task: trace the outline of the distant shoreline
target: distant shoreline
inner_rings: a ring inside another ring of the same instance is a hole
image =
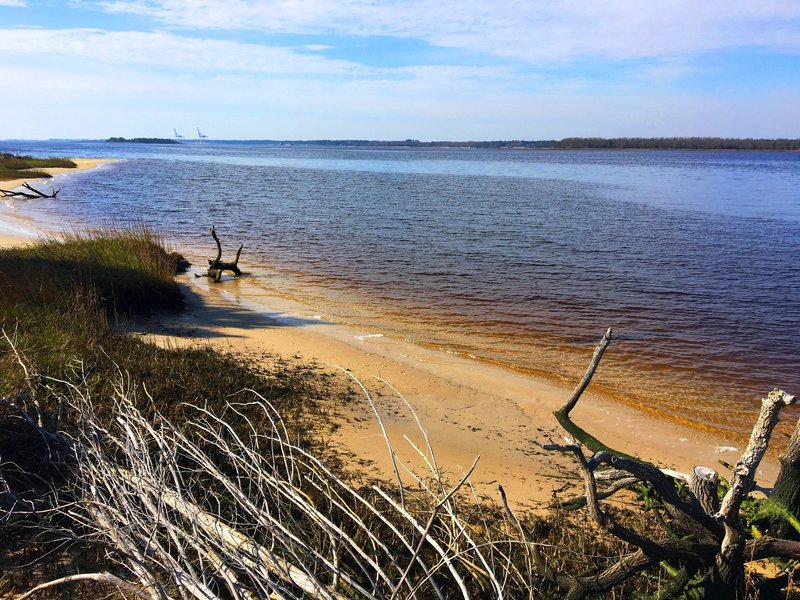
[[[561,140],[505,140],[483,141],[433,141],[425,142],[411,139],[401,140],[333,140],[324,139],[316,140],[216,140],[254,144],[285,146],[360,147],[405,148],[432,148],[455,149],[461,148],[511,150],[569,150],[592,149],[623,150],[685,150],[776,151],[800,151],[800,139],[699,138],[566,138]]]
[[[105,139],[87,139],[79,141],[90,141],[132,144],[164,144],[173,145],[207,143],[235,143],[247,145],[261,145],[281,147],[318,147],[424,149],[428,148],[449,149],[545,150],[640,150],[721,151],[755,151],[800,152],[800,138],[723,138],[701,137],[643,138],[572,138],[541,140],[446,141],[422,141],[414,139],[396,140],[332,139],[281,140],[267,139],[253,140],[219,139],[187,140],[182,139],[142,137],[130,138],[113,137]],[[67,142],[76,140],[54,139],[50,140],[0,140],[0,142],[29,141],[40,141]]]
[[[128,139],[123,137],[110,137],[105,141],[109,143],[122,143],[145,144],[179,144],[180,142],[171,138],[140,138],[140,137]]]

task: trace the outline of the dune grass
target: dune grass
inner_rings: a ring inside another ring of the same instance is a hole
[[[26,386],[25,374],[19,367],[18,357],[8,349],[12,343],[19,355],[29,362],[29,368],[43,376],[59,379],[70,379],[78,363],[97,396],[109,395],[113,388],[111,382],[122,369],[132,381],[145,382],[151,399],[166,416],[178,417],[180,402],[214,403],[215,398],[223,399],[244,389],[252,389],[279,403],[290,415],[297,407],[314,405],[317,392],[313,385],[304,390],[303,402],[297,399],[296,382],[301,378],[302,368],[277,367],[267,374],[234,355],[221,354],[206,347],[177,350],[161,348],[115,330],[115,324],[156,311],[179,311],[185,304],[174,278],[179,255],[164,248],[163,240],[145,228],[132,228],[65,234],[62,239],[48,238],[28,246],[0,251],[0,323],[6,336],[4,352],[0,353],[0,397]],[[45,395],[42,399],[43,413],[50,414],[56,404]]]
[[[30,156],[0,153],[0,181],[31,177],[38,178],[49,178],[52,176],[45,171],[37,170],[44,168],[77,168],[76,163],[68,159],[60,158],[34,158]]]
[[[177,259],[151,231],[135,228],[67,235],[63,240],[46,239],[27,247],[0,251],[0,558],[0,595],[7,597],[61,576],[104,573],[150,597],[292,598],[560,598],[562,593],[535,571],[531,549],[500,505],[473,497],[467,479],[456,490],[434,467],[401,497],[395,484],[377,481],[347,468],[347,458],[325,442],[335,423],[328,416],[338,403],[354,400],[349,381],[308,366],[271,359],[268,367],[203,346],[186,349],[166,349],[114,330],[115,322],[153,311],[181,309],[182,301],[173,277]],[[576,516],[558,511],[521,517],[554,568],[578,573],[595,568],[627,551],[623,544]],[[73,599],[106,596],[115,586],[92,579],[66,584]],[[615,597],[630,597],[658,590],[658,578],[644,578],[620,586]],[[627,515],[646,529],[649,515]],[[58,586],[35,597],[63,597]]]

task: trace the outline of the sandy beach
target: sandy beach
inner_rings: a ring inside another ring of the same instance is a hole
[[[112,161],[109,159],[87,159],[73,158],[72,161],[78,166],[74,168],[57,168],[53,167],[45,168],[38,168],[38,170],[46,172],[55,177],[62,174],[73,173],[84,170],[92,169]],[[41,180],[41,178],[23,178],[11,180],[6,180],[0,181],[0,189],[13,190],[25,183]]]
[[[385,337],[374,336],[320,319],[312,309],[280,299],[254,296],[245,278],[210,285],[206,279],[189,274],[179,278],[190,307],[183,315],[142,325],[141,331],[156,341],[172,344],[205,343],[257,357],[265,352],[292,360],[314,361],[324,369],[352,374],[366,387],[378,409],[400,465],[423,476],[426,468],[415,447],[425,449],[425,440],[416,421],[418,417],[434,449],[438,464],[450,477],[457,478],[480,456],[477,468],[471,480],[479,494],[497,497],[497,484],[502,484],[515,506],[540,506],[551,499],[554,491],[563,488],[573,470],[571,459],[541,449],[540,444],[563,441],[564,434],[552,413],[570,396],[571,389],[502,369]],[[643,413],[591,393],[591,386],[572,414],[574,421],[610,446],[666,467],[688,473],[697,464],[721,469],[719,461],[735,462],[739,455],[730,442],[687,427],[656,420]],[[389,455],[380,425],[366,399],[342,408],[343,420],[335,440],[369,463],[384,477],[394,477]],[[769,485],[777,473],[776,463],[764,461],[760,469],[760,484]],[[603,360],[613,360],[613,341]],[[587,366],[595,347],[586,347]]]
[[[322,369],[353,376],[367,388],[380,415],[401,467],[425,476],[425,466],[414,446],[424,450],[425,441],[409,405],[413,408],[432,445],[438,466],[455,480],[480,456],[478,465],[471,479],[478,494],[497,498],[497,484],[502,484],[514,506],[541,506],[568,482],[563,477],[573,473],[572,459],[542,450],[539,444],[562,440],[563,434],[552,413],[563,404],[571,388],[402,341],[328,322],[314,308],[267,295],[244,278],[214,284],[190,272],[178,278],[188,301],[188,309],[178,316],[164,316],[137,324],[137,332],[160,344],[204,344],[245,354],[258,361],[265,352],[295,361],[314,361]],[[696,464],[720,469],[723,476],[729,476],[718,461],[736,462],[742,452],[731,449],[738,444],[688,427],[657,420],[642,412],[593,394],[590,388],[572,414],[574,421],[611,447],[686,473]],[[334,442],[351,450],[360,466],[391,479],[394,475],[381,428],[368,401],[363,397],[358,403],[335,407],[342,417]],[[0,245],[20,244],[32,237],[0,223]],[[776,461],[764,461],[759,471],[759,484],[769,486],[777,473]],[[81,169],[93,168],[103,161],[85,159],[78,161]],[[204,265],[206,256],[188,256],[195,265]],[[614,361],[613,341],[603,361]],[[586,346],[584,369],[595,347]],[[1,182],[3,190],[22,182]],[[246,252],[240,266],[247,272]],[[413,478],[405,472],[405,482]]]

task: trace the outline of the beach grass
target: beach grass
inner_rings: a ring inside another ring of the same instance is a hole
[[[559,598],[563,593],[536,573],[518,527],[496,503],[474,497],[465,483],[456,494],[435,468],[400,495],[396,483],[379,481],[348,467],[349,457],[327,443],[336,406],[353,400],[354,389],[347,378],[328,374],[311,365],[260,356],[260,362],[200,345],[187,348],[162,347],[120,330],[118,324],[155,311],[180,311],[183,302],[174,278],[177,258],[158,236],[143,227],[71,234],[0,252],[0,475],[0,508],[7,511],[0,521],[0,595],[15,594],[52,579],[79,573],[108,573],[129,584],[159,587],[167,598],[188,595],[192,586],[207,585],[224,597],[237,597],[235,590],[248,589],[257,596],[279,588],[282,597],[460,597]],[[556,568],[580,573],[626,552],[625,545],[576,516],[557,510],[521,518]],[[616,597],[630,597],[658,589],[657,574],[622,584]],[[69,586],[74,598],[96,597],[110,588],[92,579]],[[647,530],[649,514],[623,513],[619,517]]]
[[[38,170],[44,168],[77,168],[76,163],[68,159],[62,158],[34,158],[30,156],[16,154],[0,153],[0,181],[11,180],[23,178],[51,178],[50,174],[44,171]]]
[[[180,402],[208,402],[214,398],[226,398],[244,389],[253,389],[287,408],[292,402],[292,385],[296,377],[291,368],[274,369],[268,378],[238,357],[219,353],[206,347],[166,350],[115,329],[124,322],[159,311],[179,311],[184,305],[183,297],[174,279],[179,255],[164,248],[163,240],[143,227],[132,227],[119,229],[66,234],[60,238],[45,238],[29,246],[0,250],[0,322],[7,340],[30,364],[31,369],[42,375],[63,379],[70,378],[78,363],[92,383],[94,392],[101,395],[110,393],[116,375],[122,368],[132,381],[145,381],[152,401],[167,415],[173,415]],[[17,357],[7,349],[0,357],[0,396],[24,385],[25,373],[19,369]],[[312,394],[306,394],[301,405],[312,406]]]

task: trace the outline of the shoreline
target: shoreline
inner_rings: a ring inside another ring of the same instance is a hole
[[[59,175],[70,174],[97,168],[102,165],[113,161],[116,159],[70,158],[77,166],[73,168],[52,167],[38,168],[37,170],[46,172],[53,176],[52,178],[31,177],[27,177],[10,180],[0,180],[0,188],[9,190],[13,190],[25,183],[36,181],[51,181]]]
[[[303,363],[316,362],[322,369],[341,374],[344,368],[369,388],[402,466],[424,473],[421,457],[403,436],[422,449],[425,442],[408,407],[389,384],[402,394],[418,415],[435,450],[438,464],[455,480],[481,455],[473,480],[477,493],[497,498],[497,484],[503,485],[513,506],[530,506],[549,501],[554,491],[564,486],[564,476],[574,476],[572,458],[544,451],[537,445],[561,440],[564,434],[552,413],[570,396],[571,387],[462,357],[325,321],[314,309],[267,293],[248,283],[247,279],[227,279],[217,286],[190,274],[177,277],[187,297],[187,311],[176,315],[161,315],[135,329],[157,343],[178,345],[199,343],[239,353],[256,362],[265,352]],[[574,421],[608,445],[663,466],[688,473],[696,465],[715,467],[720,459],[735,463],[744,447],[737,452],[719,450],[734,445],[723,437],[655,418],[636,409],[592,393],[591,387],[573,412]],[[337,407],[343,414],[334,442],[348,449],[384,479],[395,478],[380,427],[366,399],[351,406]],[[32,234],[7,235],[4,214],[0,213],[0,246],[29,241],[37,236],[36,221],[22,223]],[[769,458],[759,467],[759,484],[770,486],[777,472],[777,461]],[[72,173],[109,162],[85,160],[83,168],[61,170]],[[584,369],[595,347],[592,343],[586,347]],[[613,361],[613,342],[604,361]],[[193,253],[191,257],[202,264],[205,260]]]
[[[15,202],[25,202],[27,201],[0,197],[0,247],[15,243],[24,243],[45,235],[44,231],[36,225],[34,220],[15,214]],[[62,177],[88,170],[96,169],[104,165],[115,161],[116,159],[82,158],[70,158],[77,166],[73,168],[49,167],[37,169],[51,174],[52,178],[27,177],[10,180],[0,180],[0,189],[12,191],[26,183],[37,182],[57,182]]]
[[[366,387],[377,407],[401,469],[423,474],[427,470],[416,448],[424,449],[426,441],[416,421],[418,417],[436,453],[437,462],[452,479],[458,479],[480,455],[477,469],[471,478],[476,493],[497,499],[497,484],[504,486],[513,507],[543,507],[575,472],[572,458],[543,450],[539,445],[562,440],[565,434],[553,414],[570,396],[573,388],[446,353],[325,321],[311,308],[277,297],[252,297],[247,280],[227,279],[215,285],[190,273],[178,278],[188,300],[186,312],[174,318],[169,316],[138,326],[137,331],[152,341],[166,345],[203,344],[234,351],[256,360],[265,353],[304,363],[314,363],[327,372],[351,375]],[[576,423],[613,448],[686,474],[699,465],[715,468],[721,460],[736,462],[744,448],[729,439],[655,418],[636,409],[593,393],[590,387],[571,415]],[[384,480],[396,478],[380,425],[366,399],[362,398],[356,405],[343,407],[339,430],[332,440],[371,465],[370,469]],[[768,457],[759,468],[759,485],[770,486],[778,471],[777,461]],[[594,343],[585,349],[585,369],[594,349]],[[572,483],[562,498],[582,491]],[[604,360],[613,360],[613,342]]]

